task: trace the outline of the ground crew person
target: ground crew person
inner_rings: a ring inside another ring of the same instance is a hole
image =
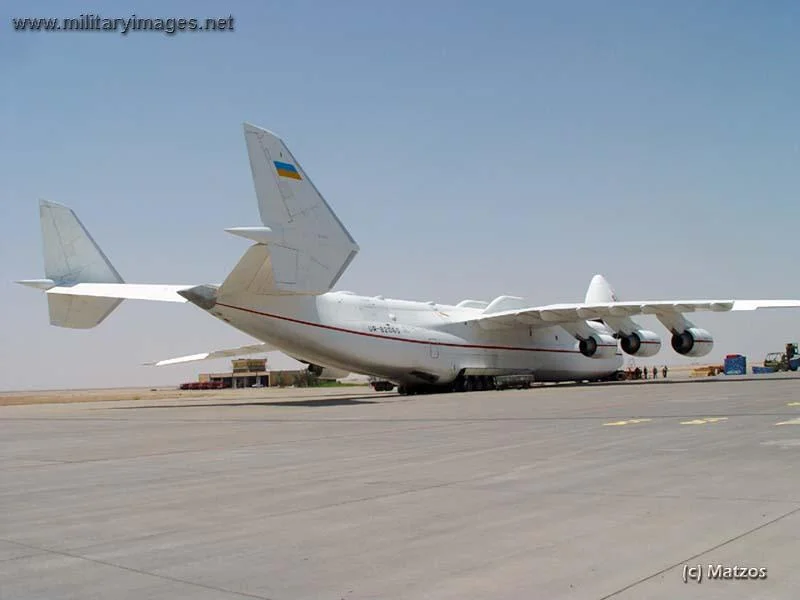
[[[652,370],[653,372],[653,379],[656,379],[657,377],[657,371],[658,373],[657,367],[654,366]]]
[[[662,372],[663,378],[666,378],[667,376],[668,369],[666,365],[664,367],[663,365]]]

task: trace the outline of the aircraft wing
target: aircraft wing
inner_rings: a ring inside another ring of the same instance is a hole
[[[800,308],[800,300],[671,300],[669,301],[637,301],[589,303],[556,304],[486,313],[467,320],[476,323],[484,329],[504,329],[522,325],[528,327],[540,328],[594,319],[629,317],[642,314],[648,314],[668,316],[682,313],[708,311],[714,312],[747,311],[765,308]]]
[[[265,343],[243,346],[237,348],[217,350],[162,360],[156,362],[144,363],[148,366],[165,366],[175,364],[204,360],[208,360],[250,354],[256,354],[270,352],[278,349]]]

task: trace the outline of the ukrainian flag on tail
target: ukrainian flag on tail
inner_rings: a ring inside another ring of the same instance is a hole
[[[282,162],[278,161],[274,161],[274,165],[277,171],[278,175],[285,177],[294,179],[298,180],[302,180],[302,178],[295,166],[289,163]]]

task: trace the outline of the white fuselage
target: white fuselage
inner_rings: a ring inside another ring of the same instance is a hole
[[[310,363],[388,379],[400,383],[427,383],[444,384],[454,381],[460,372],[478,375],[496,375],[519,372],[532,372],[538,381],[563,381],[601,378],[616,371],[622,364],[622,353],[618,351],[610,358],[587,358],[579,352],[577,340],[560,327],[485,330],[476,323],[464,322],[482,313],[481,309],[360,296],[347,292],[331,292],[317,296],[299,295],[260,295],[245,293],[221,296],[209,312],[234,327],[281,350],[291,356]],[[600,324],[594,323],[593,327],[612,333]]]

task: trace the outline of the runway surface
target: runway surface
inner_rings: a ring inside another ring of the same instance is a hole
[[[333,391],[271,390],[220,393],[216,398],[1,407],[0,412],[0,599],[268,598],[273,599],[484,599],[797,598],[800,581],[800,379],[768,379],[731,382],[552,387],[530,390],[404,397],[357,388]],[[709,580],[708,565],[765,568],[765,580]],[[684,583],[684,565],[702,566],[703,581]]]

